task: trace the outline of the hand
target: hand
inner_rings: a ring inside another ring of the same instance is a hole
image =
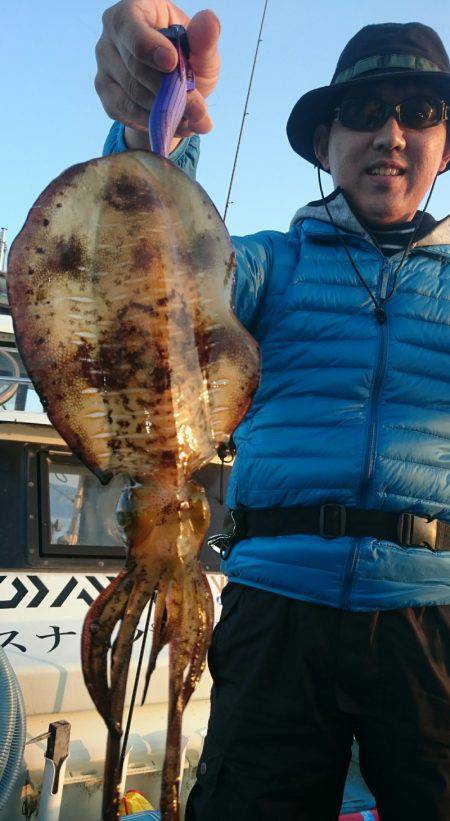
[[[208,114],[205,99],[215,87],[219,74],[220,60],[216,44],[220,33],[220,23],[212,11],[200,11],[191,20],[184,12],[168,0],[121,0],[117,4],[106,10],[103,16],[103,31],[96,47],[98,70],[95,80],[95,86],[107,115],[127,125],[126,140],[130,148],[148,148],[148,117],[164,73],[172,71],[178,63],[176,48],[158,30],[176,23],[181,24],[187,29],[190,48],[190,63],[196,76],[196,90],[189,92],[185,113],[175,134],[180,138],[196,133],[205,134],[212,129],[212,122]],[[179,140],[175,140],[173,149]]]

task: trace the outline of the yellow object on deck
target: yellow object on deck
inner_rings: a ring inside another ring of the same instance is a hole
[[[151,803],[147,800],[143,794],[136,790],[128,790],[120,801],[119,812],[120,817],[131,815],[134,813],[144,810],[153,810],[154,808]]]

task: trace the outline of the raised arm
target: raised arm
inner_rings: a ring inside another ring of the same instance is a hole
[[[104,29],[96,50],[98,69],[95,85],[106,112],[116,120],[107,138],[103,153],[107,155],[132,149],[149,149],[148,116],[164,73],[174,69],[177,62],[177,51],[158,30],[176,23],[183,25],[187,30],[190,49],[189,61],[196,75],[196,90],[188,93],[188,102],[171,149],[170,159],[194,180],[199,153],[199,134],[207,133],[212,127],[205,99],[215,87],[218,78],[220,63],[217,46],[221,25],[212,11],[201,11],[191,19],[174,4],[163,0],[122,0],[105,12],[103,18]],[[236,254],[237,267],[234,291],[234,305],[236,316],[253,333],[256,329],[259,311],[272,261],[272,232],[262,232],[249,237],[233,238]]]

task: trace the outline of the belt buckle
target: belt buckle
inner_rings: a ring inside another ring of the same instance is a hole
[[[397,526],[397,535],[398,541],[401,546],[412,547],[424,547],[433,551],[436,549],[437,529],[438,522],[425,517],[421,517],[410,513],[399,514]]]
[[[228,559],[234,544],[245,537],[245,512],[238,510],[230,510],[229,514],[233,524],[233,530],[229,533],[221,533],[213,535],[207,539],[207,544],[211,549],[220,554],[222,560]]]
[[[319,535],[324,538],[330,539],[344,536],[346,527],[346,507],[339,504],[328,503],[320,506],[319,519]]]
[[[214,551],[219,554],[222,559],[228,558],[232,546],[230,543],[232,539],[232,535],[221,533],[215,534],[208,538],[207,541],[208,546]]]

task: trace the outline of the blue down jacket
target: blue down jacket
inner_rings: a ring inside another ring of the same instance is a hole
[[[234,240],[238,261],[235,302],[237,316],[259,342],[262,358],[262,376],[252,406],[233,436],[238,447],[227,499],[229,507],[270,508],[333,502],[351,506],[431,515],[450,521],[450,217],[440,223],[414,247],[399,275],[395,292],[387,304],[387,322],[381,326],[375,319],[369,294],[359,282],[320,200],[298,211],[287,233],[267,231]],[[329,540],[318,537],[296,535],[247,539],[235,545],[223,568],[231,580],[304,600],[355,611],[450,603],[450,553],[403,547],[389,541],[347,537]],[[382,297],[391,291],[401,254],[386,259],[356,219],[339,189],[328,205],[336,223],[345,233],[350,252],[372,291]],[[173,159],[191,175],[196,161],[197,141],[182,142]],[[124,149],[119,125],[109,135],[104,153]]]

